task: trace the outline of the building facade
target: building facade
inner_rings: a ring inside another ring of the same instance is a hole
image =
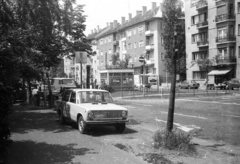
[[[185,0],[185,33],[186,37],[187,67],[187,79],[194,79],[202,85],[205,83],[206,79],[211,79],[213,83],[217,84],[229,79],[234,78],[240,78],[240,9],[240,0]]]
[[[136,11],[136,15],[133,17],[131,13],[129,13],[128,21],[123,16],[120,23],[115,20],[113,22],[107,23],[107,25],[104,29],[100,30],[94,30],[87,38],[92,41],[92,48],[96,51],[96,55],[93,58],[92,69],[93,67],[94,78],[97,79],[97,83],[99,84],[100,75],[99,72],[108,69],[114,68],[113,63],[114,62],[112,56],[114,55],[118,55],[120,60],[125,60],[125,58],[129,58],[129,62],[128,67],[134,70],[134,75],[138,75],[144,73],[141,71],[143,63],[139,62],[139,57],[143,57],[146,61],[144,72],[146,74],[150,74],[157,75],[165,78],[166,74],[164,62],[164,54],[163,39],[161,34],[163,25],[162,18],[161,3],[158,7],[156,2],[152,2],[152,6],[150,10],[147,10],[147,6],[143,6],[141,11]]]

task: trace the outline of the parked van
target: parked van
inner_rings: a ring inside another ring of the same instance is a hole
[[[75,82],[76,81],[72,78],[52,78],[51,81],[51,85],[55,87],[54,88],[59,92],[61,91],[61,89],[71,88],[75,88],[76,87]]]

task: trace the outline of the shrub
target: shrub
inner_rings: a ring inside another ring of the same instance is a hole
[[[187,148],[189,144],[190,146],[190,140],[192,139],[191,135],[181,130],[177,129],[175,129],[170,132],[165,129],[163,130],[159,130],[155,132],[153,136],[154,146],[156,148],[163,147],[169,149],[177,149],[175,148],[182,149],[186,149],[186,146]]]

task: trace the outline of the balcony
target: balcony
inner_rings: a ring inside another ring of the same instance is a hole
[[[222,44],[232,42],[236,42],[236,37],[233,35],[228,35],[224,36],[218,36],[216,39],[216,43],[218,44]]]
[[[124,37],[120,40],[122,41],[126,41],[126,37]]]
[[[123,54],[127,54],[127,50],[123,50],[122,53]]]
[[[215,20],[217,24],[218,23],[219,23],[227,21],[235,21],[235,15],[231,14],[220,14],[222,15],[217,15]]]
[[[216,6],[226,5],[224,4],[229,3],[229,0],[216,0]],[[230,0],[230,1],[231,1],[232,0]]]
[[[208,4],[207,1],[203,0],[204,1],[199,1],[196,6],[197,11],[198,10],[202,9],[207,8]]]
[[[225,57],[226,58],[217,57],[216,60],[217,65],[225,65],[232,64],[236,64],[236,58],[231,57],[233,58]]]
[[[145,51],[150,51],[154,49],[154,44],[148,44],[150,45],[146,45],[145,49],[147,50]]]
[[[208,46],[209,42],[206,40],[202,41],[198,41],[197,44],[198,47],[203,47]]]
[[[197,24],[196,25],[198,29],[199,29],[203,28],[208,27],[208,21],[204,21],[206,22],[201,22]]]
[[[153,32],[149,30],[147,31],[145,31],[145,36],[152,36],[153,34]]]

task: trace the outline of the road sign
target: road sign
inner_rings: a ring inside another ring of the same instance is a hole
[[[141,56],[139,58],[139,62],[145,62],[145,58]]]

